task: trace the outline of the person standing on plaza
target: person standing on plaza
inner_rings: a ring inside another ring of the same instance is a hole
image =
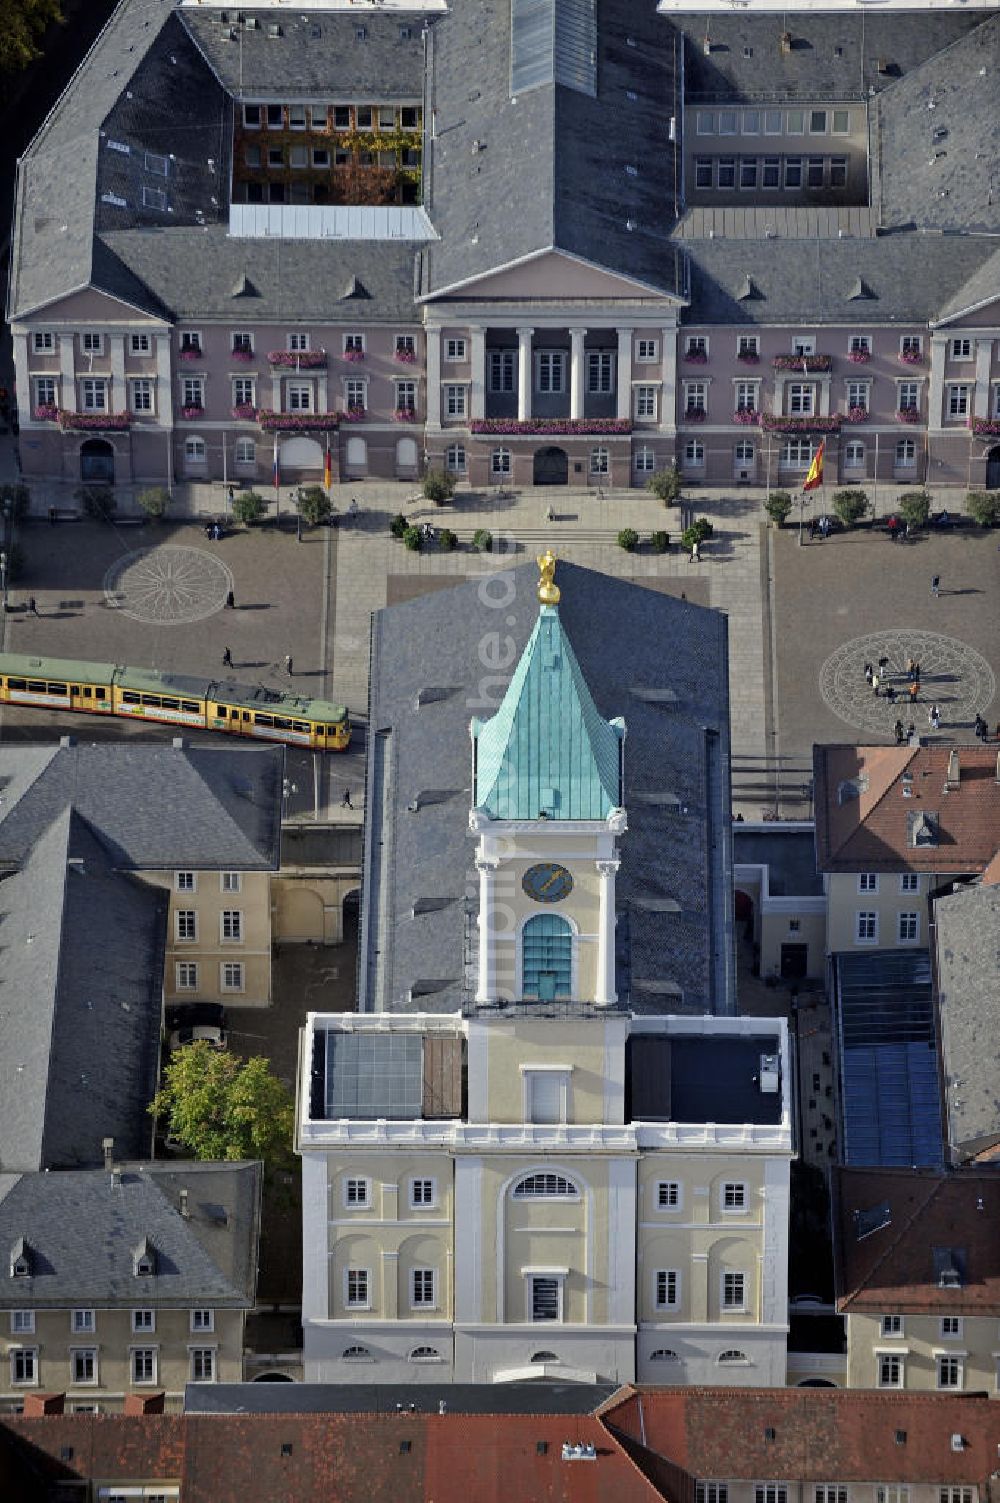
[[[872,664],[869,662],[865,664],[864,670],[866,681],[870,687],[871,686],[874,673],[874,669]]]
[[[284,666],[285,670],[290,677],[293,673],[293,660],[291,655],[286,655],[284,661]]]
[[[224,650],[222,656],[222,665],[226,667],[233,667],[233,662],[230,648],[227,646]]]
[[[940,576],[936,574],[932,576],[931,585],[932,595],[936,598],[938,598],[940,593]]]
[[[903,744],[905,737],[904,728],[901,719],[897,719],[894,726],[894,733],[896,745],[898,746]]]
[[[930,707],[928,717],[928,721],[932,729],[937,732],[940,728],[941,720],[940,711],[937,705],[935,704]]]
[[[873,672],[871,680],[871,685],[874,697],[878,697],[879,693],[880,682],[881,682],[879,674],[877,672]]]
[[[918,701],[919,691],[919,682],[915,680],[911,680],[908,692],[911,706]]]
[[[913,680],[914,672],[915,663],[913,657],[909,655],[906,667],[908,680]]]

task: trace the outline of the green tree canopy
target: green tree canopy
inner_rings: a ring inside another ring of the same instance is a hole
[[[269,1170],[285,1169],[290,1164],[295,1111],[290,1091],[271,1071],[269,1060],[260,1056],[244,1059],[213,1047],[204,1039],[174,1051],[164,1072],[163,1082],[148,1111],[166,1120],[168,1132],[201,1160],[227,1160],[262,1159]]]
[[[57,0],[0,0],[0,71],[9,73],[22,69],[39,54],[38,44],[50,23],[64,20]]]
[[[332,504],[325,490],[319,484],[298,488],[296,500],[297,507],[304,520],[312,527],[328,520],[332,511]]]

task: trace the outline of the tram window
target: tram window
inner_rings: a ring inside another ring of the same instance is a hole
[[[181,707],[183,711],[190,713],[199,713],[201,707],[197,702],[187,701],[181,701]]]
[[[133,691],[123,691],[122,698],[124,703],[131,704],[140,704],[140,698],[139,694]]]
[[[242,719],[245,723],[251,721],[251,713],[247,711],[242,711]]]
[[[161,703],[162,707],[169,709],[176,710],[180,708],[180,703],[178,700],[170,698],[162,698]]]
[[[308,734],[310,727],[308,722],[293,721],[292,723],[293,729],[298,732]]]
[[[161,703],[160,697],[156,695],[143,694],[141,698],[142,706],[155,707],[160,707]]]
[[[93,693],[91,686],[82,686],[80,692],[83,698],[91,698]]]
[[[287,730],[292,729],[292,723],[290,719],[276,716],[273,719],[273,725],[277,728]]]
[[[271,726],[275,723],[273,717],[261,714],[257,714],[255,717],[255,724],[266,726]]]
[[[94,694],[97,699],[103,701],[108,699],[108,690],[106,686],[97,686],[94,690]]]
[[[216,718],[225,719],[228,717],[228,711],[226,706],[220,705],[216,705],[213,712]]]
[[[43,693],[47,691],[47,686],[45,682],[39,681],[28,681],[28,686],[29,691]]]
[[[46,686],[49,693],[61,695],[67,695],[68,691],[68,686],[64,683],[57,683],[51,682]]]
[[[7,683],[8,690],[19,690],[23,691],[27,688],[27,684],[24,679],[16,678],[8,678]]]

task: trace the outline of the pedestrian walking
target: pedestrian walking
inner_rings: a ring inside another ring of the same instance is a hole
[[[871,681],[871,685],[874,697],[878,697],[880,684],[881,681],[878,673],[874,671]]]
[[[921,677],[921,667],[919,661],[914,663],[913,678],[919,687]]]
[[[871,686],[874,674],[874,666],[870,663],[866,663],[864,669],[866,681],[870,687]]]
[[[977,738],[985,741],[987,730],[987,724],[981,714],[977,713],[975,721],[975,734]]]
[[[914,676],[914,672],[915,662],[912,656],[908,657],[906,667],[908,680],[912,680]]]
[[[230,507],[232,507],[234,503],[234,486],[229,485],[227,493]]]
[[[911,706],[918,702],[919,690],[919,683],[914,680],[910,682],[908,692]]]
[[[915,727],[914,723],[911,721],[907,729],[906,737],[907,741],[910,746],[915,746],[917,741]]]
[[[351,798],[350,788],[345,788],[341,802],[341,807],[350,809],[354,808]]]
[[[234,666],[230,648],[226,647],[223,652],[222,657],[222,665],[230,668]]]
[[[230,590],[227,594],[225,602],[225,608],[230,609],[235,609],[235,598],[234,591]]]
[[[897,746],[902,745],[905,738],[904,728],[901,719],[897,719],[894,726],[894,731],[895,741]]]
[[[28,612],[36,616],[40,615],[39,614],[35,597],[33,595],[28,597],[27,606]]]
[[[288,675],[291,676],[293,672],[293,661],[291,655],[286,655],[284,661],[284,668]]]
[[[885,691],[887,699],[890,704],[895,704],[896,698],[896,691],[894,686],[890,683],[887,686]]]
[[[936,598],[938,598],[940,593],[940,576],[936,574],[932,576],[931,585],[932,595]]]
[[[928,717],[929,723],[933,730],[936,731],[940,730],[941,720],[940,711],[937,705],[932,705]]]

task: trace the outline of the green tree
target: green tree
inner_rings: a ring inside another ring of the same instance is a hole
[[[308,525],[316,526],[326,521],[331,514],[332,504],[325,490],[318,484],[299,488],[296,497],[296,505],[299,512]]]
[[[164,516],[170,501],[169,491],[163,487],[151,487],[137,493],[136,500],[139,507],[147,516],[153,519],[160,519]]]
[[[793,502],[789,491],[777,490],[770,493],[765,503],[765,508],[770,518],[779,528],[783,526],[792,508]]]
[[[472,546],[475,551],[480,552],[488,552],[492,549],[493,539],[491,531],[484,528],[480,528],[475,531],[472,540]]]
[[[443,551],[452,551],[456,549],[458,543],[458,539],[456,533],[452,529],[442,528],[438,535],[439,548]]]
[[[619,531],[617,535],[617,540],[618,544],[623,550],[631,552],[637,548],[639,541],[639,536],[636,530],[632,528],[624,528]]]
[[[397,539],[403,538],[410,524],[404,514],[399,513],[390,521],[390,532],[393,537]]]
[[[671,466],[654,473],[647,482],[647,488],[659,499],[668,505],[676,503],[680,495],[682,482],[680,472],[676,466]]]
[[[246,527],[250,528],[259,524],[266,512],[267,504],[263,496],[251,490],[236,494],[233,501],[233,516]]]
[[[993,491],[985,492],[969,492],[967,496],[967,509],[969,514],[978,525],[985,527],[991,527],[1000,524],[1000,492]]]
[[[442,470],[430,470],[425,474],[422,484],[422,492],[424,497],[437,505],[442,505],[451,499],[455,492],[455,480],[453,476]]]
[[[422,533],[419,527],[412,525],[408,525],[402,535],[402,540],[406,548],[411,551],[420,551],[422,543]]]
[[[261,1056],[243,1059],[200,1040],[174,1051],[165,1069],[162,1084],[148,1110],[165,1121],[169,1133],[201,1160],[227,1160],[262,1159],[270,1171],[290,1167],[295,1108],[290,1090],[272,1073],[269,1061]]]
[[[927,523],[930,509],[930,496],[925,492],[910,492],[902,494],[899,498],[898,507],[899,513],[910,528],[924,527]]]
[[[704,542],[714,534],[714,525],[706,518],[702,517],[692,522],[684,531],[681,536],[682,545],[689,549]]]
[[[81,502],[85,513],[94,519],[110,521],[116,509],[116,499],[112,487],[101,485],[88,485],[77,490],[76,495]]]
[[[664,553],[668,551],[670,543],[670,537],[668,532],[663,530],[656,530],[651,534],[650,543],[652,550],[657,553]]]
[[[22,69],[38,55],[40,50],[38,44],[50,23],[64,21],[57,0],[0,0],[0,71],[9,73]]]
[[[834,511],[845,527],[850,528],[863,519],[869,509],[869,499],[864,489],[844,489],[833,493],[832,502]]]

